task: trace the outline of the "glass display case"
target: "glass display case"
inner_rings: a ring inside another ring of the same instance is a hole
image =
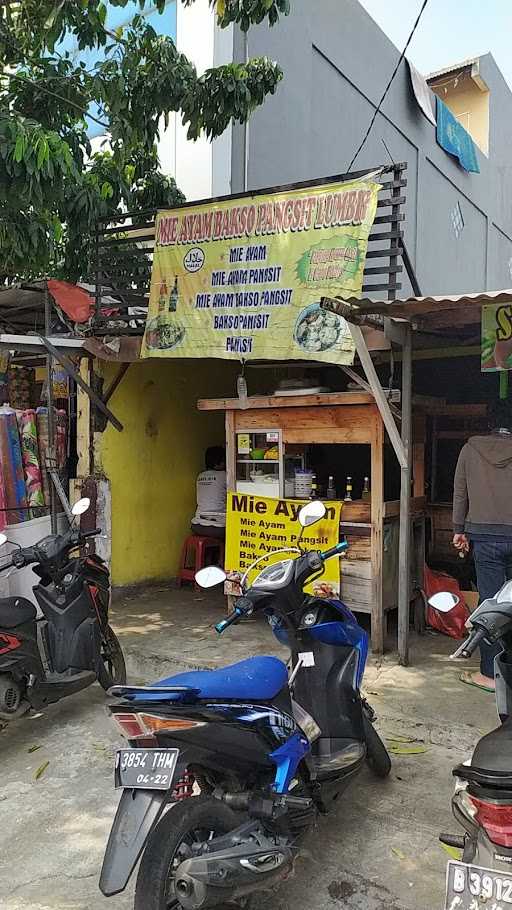
[[[284,480],[282,435],[280,431],[260,429],[246,432],[238,431],[236,435],[236,488],[237,492],[277,498],[284,496]]]

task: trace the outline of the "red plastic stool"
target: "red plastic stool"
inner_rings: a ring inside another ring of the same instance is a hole
[[[223,541],[215,538],[193,534],[187,537],[184,543],[182,551],[181,565],[178,574],[178,581],[180,585],[185,581],[195,583],[195,575],[201,569],[211,565],[217,565],[224,566],[225,545]]]

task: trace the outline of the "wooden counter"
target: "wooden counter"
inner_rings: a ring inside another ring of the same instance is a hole
[[[373,396],[365,391],[286,396],[250,396],[245,407],[241,409],[239,399],[199,400],[198,407],[202,411],[225,410],[228,489],[236,489],[236,434],[279,430],[283,445],[364,444],[371,446],[371,502],[355,501],[343,505],[340,530],[347,533],[352,548],[342,565],[341,595],[349,607],[371,614],[371,635],[373,652],[383,653],[387,611],[397,606],[398,574],[393,567],[396,563],[395,545],[386,547],[386,540],[395,539],[398,528],[399,502],[384,503],[384,425]],[[412,511],[422,521],[424,499],[417,494],[423,491],[423,446],[414,439],[415,481]]]

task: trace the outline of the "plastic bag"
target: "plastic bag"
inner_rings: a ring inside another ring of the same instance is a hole
[[[465,638],[468,634],[465,625],[470,615],[469,610],[462,594],[457,580],[448,574],[434,571],[425,565],[424,570],[424,589],[427,600],[436,593],[443,591],[453,592],[459,599],[459,603],[447,612],[441,612],[427,604],[427,624],[432,628],[446,635],[458,640]]]

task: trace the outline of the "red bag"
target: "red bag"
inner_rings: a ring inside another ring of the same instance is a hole
[[[85,290],[67,282],[51,279],[47,283],[48,289],[54,298],[56,302],[69,318],[78,323],[85,323],[94,312],[94,300]]]
[[[467,635],[465,625],[470,615],[469,610],[461,592],[458,582],[450,575],[440,572],[435,572],[425,565],[424,570],[424,589],[427,600],[437,592],[448,591],[456,595],[459,599],[459,603],[447,612],[442,612],[427,604],[427,624],[432,628],[455,639],[464,639]]]

